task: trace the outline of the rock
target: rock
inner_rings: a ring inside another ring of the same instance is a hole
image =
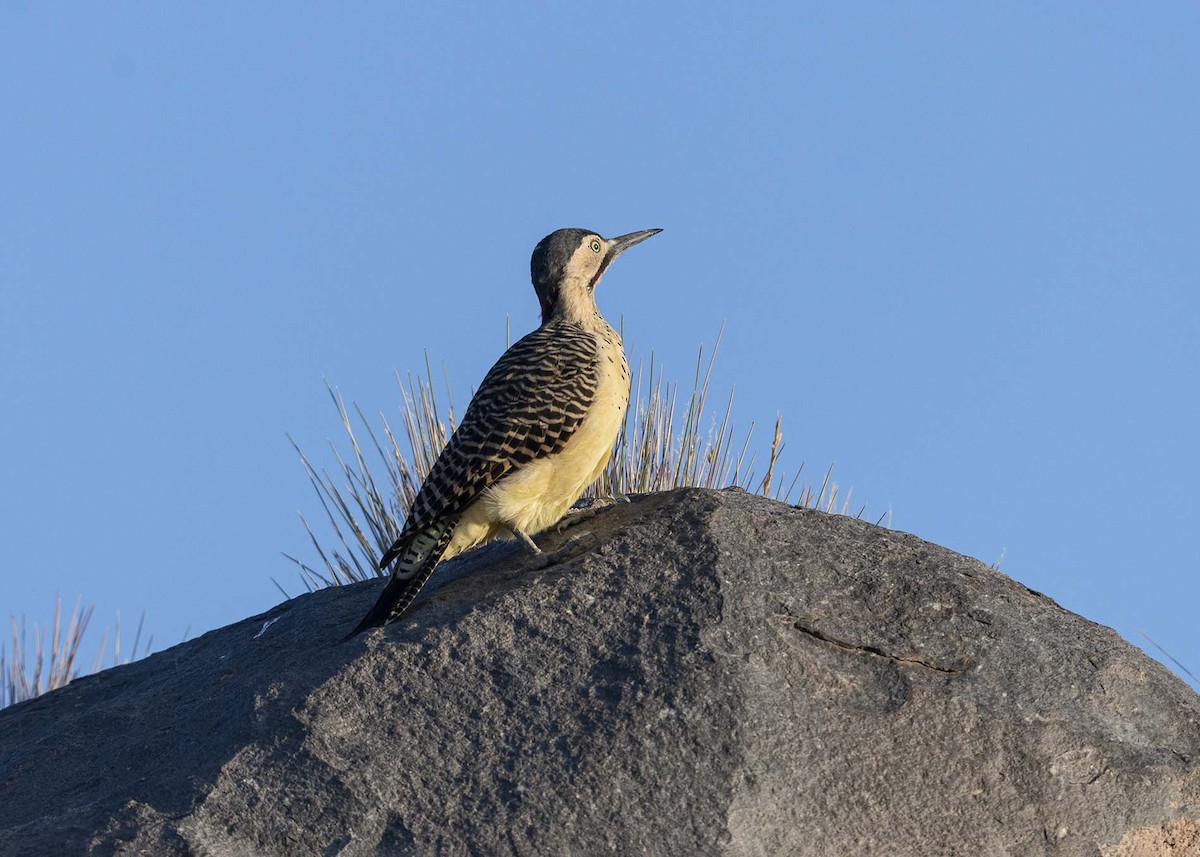
[[[639,497],[584,524],[597,536],[567,563],[538,571],[514,545],[493,545],[446,563],[409,619],[338,645],[376,596],[379,581],[317,592],[137,662],[74,681],[66,688],[0,712],[0,854],[130,853],[238,855],[388,854],[1073,855],[1195,854],[1200,834],[1200,697],[1109,629],[1080,618],[983,564],[905,534],[744,494],[689,489]]]

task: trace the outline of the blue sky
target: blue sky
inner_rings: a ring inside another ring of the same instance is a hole
[[[736,387],[735,418],[766,446],[770,421],[783,414],[787,471],[804,462],[812,479],[829,467],[872,517],[891,509],[893,526],[979,558],[1144,647],[1143,629],[1196,672],[1200,436],[1200,99],[1200,8],[1192,4],[781,4],[738,7],[630,4],[437,7],[433,4],[61,4],[7,1],[0,9],[0,380],[4,567],[0,609],[44,622],[57,595],[96,604],[96,634],[120,610],[127,625],[144,609],[158,648],[270,607],[280,599],[271,578],[302,588],[281,550],[313,558],[295,512],[321,511],[284,433],[325,466],[341,430],[322,384],[326,378],[367,413],[397,413],[395,373],[444,363],[461,404],[504,347],[506,316],[518,335],[538,323],[527,260],[535,241],[558,226],[582,225],[610,235],[655,226],[666,230],[616,263],[598,293],[603,311],[623,321],[634,362],[654,351],[670,377],[688,383],[698,349],[726,326],[713,389]]]

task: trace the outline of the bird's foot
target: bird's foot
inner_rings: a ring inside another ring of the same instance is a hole
[[[583,540],[591,538],[599,546],[599,539],[591,532],[580,533],[570,538],[554,551],[547,552],[542,550],[527,533],[520,529],[514,527],[510,529],[515,538],[522,542],[532,555],[531,561],[535,568],[542,569],[567,559],[575,550]]]
[[[556,526],[556,531],[561,534],[568,529],[592,518],[605,509],[613,505],[631,502],[626,495],[616,495],[611,497],[602,497],[594,498],[588,506],[580,508],[568,510]]]
[[[582,543],[588,540],[594,541],[594,546],[599,546],[600,540],[596,535],[590,532],[582,532],[573,536],[554,551],[540,551],[533,556],[533,563],[536,568],[543,569],[568,559],[575,553]]]

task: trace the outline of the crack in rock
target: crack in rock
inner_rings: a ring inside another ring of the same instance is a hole
[[[790,622],[793,629],[823,642],[845,650],[882,658],[901,664],[908,664],[922,667],[942,674],[958,674],[967,670],[964,665],[945,666],[917,657],[908,657],[893,655],[876,646],[856,644],[838,639],[806,625],[795,617],[785,616],[780,618]]]

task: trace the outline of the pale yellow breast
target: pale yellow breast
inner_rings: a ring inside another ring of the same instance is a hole
[[[607,463],[624,419],[629,397],[629,378],[627,365],[619,336],[605,324],[596,334],[600,348],[598,385],[595,399],[586,418],[561,451],[554,456],[529,463],[510,474],[489,489],[464,517],[516,525],[531,535],[555,524],[596,479]]]

